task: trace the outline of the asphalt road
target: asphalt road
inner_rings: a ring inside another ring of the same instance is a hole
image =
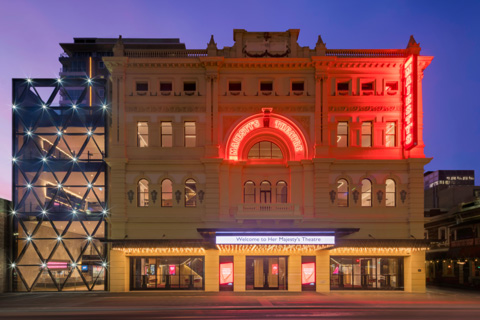
[[[437,289],[430,289],[426,294],[419,294],[400,292],[343,292],[321,293],[258,292],[252,293],[159,292],[105,293],[92,292],[88,293],[13,293],[0,295],[0,319],[89,319],[263,319],[434,319],[463,320],[480,318],[480,292],[471,292]]]

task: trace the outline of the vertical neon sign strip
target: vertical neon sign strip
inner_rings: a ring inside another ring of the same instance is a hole
[[[409,150],[416,146],[418,142],[417,139],[417,107],[416,103],[417,89],[417,57],[414,55],[408,57],[404,65],[403,71],[404,83],[404,110],[403,114],[404,134],[404,146],[405,150]]]
[[[89,78],[92,79],[92,57],[89,57]],[[90,84],[89,89],[89,105],[92,106],[92,87]]]

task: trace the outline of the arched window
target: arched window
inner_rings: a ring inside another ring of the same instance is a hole
[[[149,184],[148,180],[144,179],[142,179],[138,181],[137,188],[137,206],[140,207],[147,207],[149,204]]]
[[[262,181],[260,185],[260,203],[271,203],[271,184],[270,182],[265,180],[266,181]]]
[[[339,179],[337,182],[337,200],[338,206],[344,207],[348,207],[348,198],[349,188],[347,180],[343,179]]]
[[[255,183],[252,181],[246,181],[244,185],[244,203],[255,203],[256,201],[256,192]]]
[[[161,206],[164,207],[171,207],[173,206],[172,193],[172,181],[168,179],[164,179],[161,184]]]
[[[287,185],[285,181],[278,181],[276,185],[276,203],[287,203],[288,192]]]
[[[361,205],[364,206],[372,206],[372,184],[370,180],[368,179],[364,179],[362,180],[361,199]]]
[[[279,147],[275,144],[269,141],[262,141],[257,143],[252,146],[248,153],[248,159],[282,159],[283,155]]]
[[[386,206],[393,207],[397,206],[396,205],[396,184],[394,180],[392,179],[387,179],[386,182],[386,196],[385,198],[386,202]]]
[[[185,183],[185,207],[195,207],[196,205],[196,198],[197,194],[196,189],[196,181],[192,179],[188,179]]]

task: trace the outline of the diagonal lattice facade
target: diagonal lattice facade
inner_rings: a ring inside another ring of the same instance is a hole
[[[12,275],[14,291],[87,290],[105,290],[107,265],[107,257],[105,248],[107,207],[106,152],[106,126],[108,108],[105,96],[105,79],[69,78],[65,79],[13,79],[13,222],[14,229]]]

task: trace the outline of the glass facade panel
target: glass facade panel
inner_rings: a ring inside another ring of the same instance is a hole
[[[330,259],[330,288],[333,290],[355,290],[353,289],[366,290],[372,289],[381,290],[404,290],[403,271],[403,257],[338,257],[332,256]]]
[[[269,256],[265,257],[259,256],[246,256],[246,290],[287,290],[287,267],[288,257],[278,256]]]
[[[175,257],[171,257],[132,257],[130,261],[131,265],[131,276],[130,280],[131,290],[145,290],[149,289],[164,290],[204,290],[204,256]]]
[[[13,80],[14,101],[13,118],[14,127],[13,146],[13,206],[15,213],[13,226],[15,230],[14,249],[15,266],[12,270],[13,291],[105,290],[106,253],[102,241],[105,237],[106,192],[105,161],[105,120],[108,110],[105,100],[95,99],[98,105],[84,106],[70,99],[73,86],[79,93],[78,99],[83,101],[88,88],[85,78],[79,79],[68,78],[61,81],[54,79],[34,79],[30,82],[20,79]],[[92,81],[92,91],[105,90],[105,79]],[[37,94],[49,91],[50,98],[41,97]]]

